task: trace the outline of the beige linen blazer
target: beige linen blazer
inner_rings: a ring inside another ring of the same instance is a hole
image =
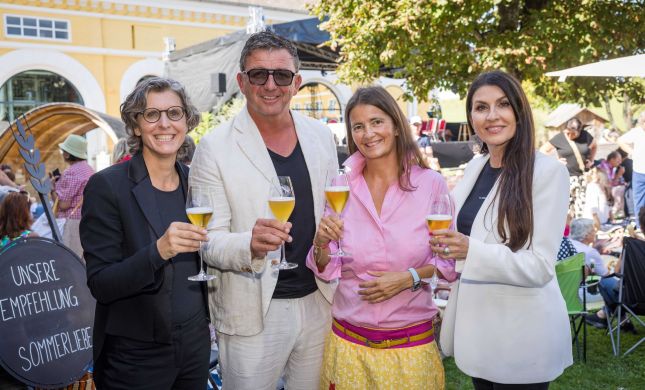
[[[209,241],[204,253],[204,259],[208,266],[208,272],[218,277],[209,283],[209,305],[212,321],[218,331],[226,334],[248,336],[257,334],[263,330],[263,320],[268,310],[278,276],[267,264],[268,258],[252,258],[250,249],[251,231],[258,218],[272,218],[267,202],[269,195],[271,179],[277,177],[273,164],[257,127],[245,107],[233,120],[218,127],[201,139],[192,161],[189,181],[190,185],[209,185],[214,187],[213,198],[214,212],[208,226]],[[337,155],[331,131],[325,126],[316,120],[291,112],[299,142],[306,162],[311,182],[317,225],[324,211],[324,188],[327,173],[338,169]],[[333,296],[334,285],[317,279],[317,285],[330,303]]]
[[[467,256],[463,266],[457,302],[454,335],[454,354],[457,366],[468,375],[500,383],[534,383],[550,381],[559,376],[572,362],[571,340],[567,310],[555,276],[556,256],[563,233],[568,205],[569,180],[566,168],[554,158],[538,152],[536,156],[532,192],[535,231],[531,243],[514,253],[502,243],[497,231],[498,201],[493,199],[498,187],[496,183],[483,203],[473,223]],[[453,190],[457,216],[489,157],[485,155],[473,159],[466,168],[464,177]]]

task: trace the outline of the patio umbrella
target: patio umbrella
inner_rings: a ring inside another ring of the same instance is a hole
[[[606,77],[645,77],[645,54],[636,55],[601,61],[594,63],[579,66],[558,71],[550,72],[546,73],[547,76],[558,77],[560,82],[565,81],[566,77],[571,76]]]

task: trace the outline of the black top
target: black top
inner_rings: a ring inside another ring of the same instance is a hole
[[[173,275],[171,305],[173,324],[180,324],[190,319],[199,313],[204,311],[205,306],[201,289],[200,282],[189,281],[187,278],[199,272],[199,260],[196,253],[181,253],[170,260],[174,270]],[[160,218],[165,231],[173,221],[189,223],[185,210],[185,198],[182,187],[179,185],[177,189],[168,192],[162,191],[153,187]]]
[[[470,193],[464,203],[459,213],[457,221],[457,230],[461,233],[468,236],[470,235],[473,222],[481,206],[491,190],[501,172],[501,168],[491,168],[489,160],[483,168]]]
[[[549,143],[555,147],[559,158],[565,158],[567,162],[566,165],[569,172],[570,176],[579,176],[583,174],[583,172],[580,168],[579,164],[571,147],[564,134],[561,132],[549,140]],[[579,136],[573,141],[580,153],[582,159],[584,164],[590,157],[590,146],[593,141],[593,136],[585,130],[582,130]]]
[[[630,158],[624,158],[621,164],[624,168],[624,172],[622,177],[623,177],[626,183],[630,183],[632,182],[633,170],[633,160]]]
[[[287,261],[299,264],[296,269],[279,271],[278,280],[273,295],[273,299],[280,299],[301,298],[317,290],[314,274],[306,265],[306,257],[312,244],[316,229],[313,198],[310,178],[305,159],[298,142],[290,156],[284,157],[269,150],[270,156],[278,176],[290,176],[296,200],[294,209],[289,219],[292,224],[290,234],[293,238],[292,243],[285,243],[286,257]]]

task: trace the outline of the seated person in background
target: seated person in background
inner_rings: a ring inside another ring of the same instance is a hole
[[[585,262],[587,274],[592,273],[601,276],[605,276],[608,272],[608,271],[598,251],[592,246],[594,242],[596,229],[594,227],[594,221],[586,218],[579,218],[573,220],[571,224],[571,232],[570,237],[573,245],[577,251],[585,254]]]
[[[30,204],[29,195],[24,191],[19,192],[12,192],[7,194],[0,205],[0,247],[3,247],[12,241],[22,237],[31,237],[38,235],[35,233],[31,232],[30,228],[33,222],[30,210]]]
[[[597,230],[599,230],[602,224],[608,223],[610,215],[610,210],[609,201],[611,198],[607,176],[603,171],[597,168],[593,168],[588,174],[587,179],[588,184],[586,189],[585,198],[585,204],[583,210],[582,217],[592,219]]]
[[[619,299],[619,278],[609,275],[600,280],[599,289],[605,303],[605,307],[596,313],[585,314],[585,321],[589,324],[597,328],[607,328],[607,317],[608,311],[613,311],[616,309]],[[628,332],[637,333],[632,323],[628,321],[621,325],[621,329]],[[640,225],[645,227],[645,206],[640,209],[638,216]],[[621,261],[619,260],[614,269],[615,273],[621,273]]]
[[[601,160],[598,166],[607,176],[609,184],[609,188],[614,202],[611,210],[612,218],[615,219],[624,217],[624,210],[625,204],[624,200],[625,188],[625,183],[623,176],[625,169],[622,165],[622,155],[617,151],[611,151],[605,160]]]

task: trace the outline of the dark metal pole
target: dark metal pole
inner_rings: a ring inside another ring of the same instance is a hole
[[[20,148],[19,153],[25,162],[24,166],[30,177],[30,182],[39,195],[45,213],[52,232],[52,238],[58,242],[62,242],[62,237],[60,233],[56,219],[49,202],[49,196],[51,189],[51,181],[47,175],[44,163],[40,163],[41,153],[35,146],[35,138],[28,123],[25,115],[23,113],[22,118],[15,119],[15,129],[14,124],[10,124],[10,128],[13,136]],[[20,121],[24,121],[25,127]]]

